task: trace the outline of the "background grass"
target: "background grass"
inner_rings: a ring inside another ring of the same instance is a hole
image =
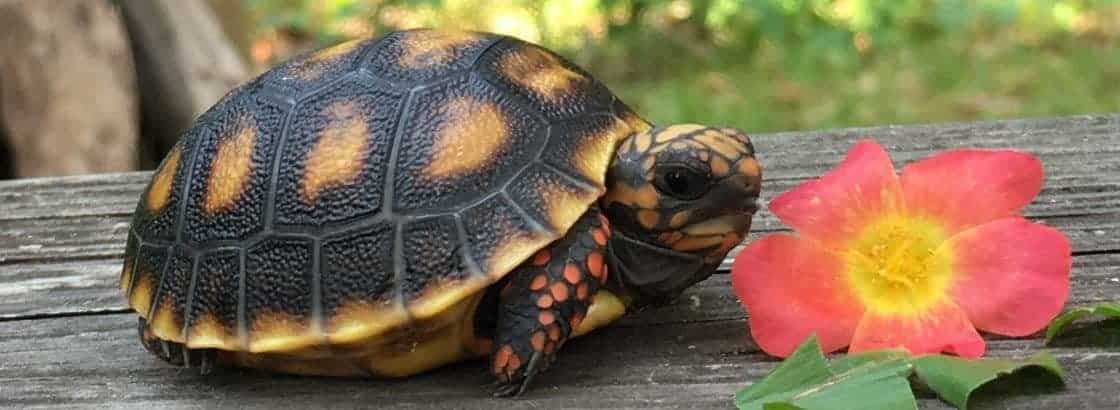
[[[546,45],[587,68],[648,119],[658,123],[689,122],[735,125],[751,132],[886,124],[1033,117],[1116,111],[1120,108],[1120,1],[1112,0],[741,0],[608,0],[488,1],[454,0],[245,0],[255,17],[250,55],[261,70],[295,53],[358,37],[375,36],[395,29],[430,26],[501,32]]]

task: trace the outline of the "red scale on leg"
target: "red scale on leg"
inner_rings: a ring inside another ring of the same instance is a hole
[[[593,251],[588,255],[587,260],[587,266],[589,271],[591,275],[597,279],[600,279],[603,275],[604,264],[603,261],[603,257],[601,253],[597,251]]]
[[[552,298],[557,302],[564,302],[568,299],[569,295],[569,286],[566,282],[557,281],[552,284],[550,288],[550,294]]]
[[[576,292],[576,296],[577,300],[582,301],[586,301],[589,296],[589,288],[587,283],[581,283],[578,287]]]
[[[542,325],[547,326],[555,322],[555,316],[551,310],[542,310],[538,315],[538,322]]]
[[[533,334],[531,341],[531,345],[534,351],[540,352],[544,350],[545,344],[547,340],[546,332],[542,331],[538,331]]]
[[[534,291],[538,291],[545,288],[548,283],[548,278],[543,274],[538,274],[533,280],[530,284],[530,290]]]
[[[581,281],[583,274],[578,267],[573,264],[567,264],[564,269],[563,275],[566,281],[574,285],[579,283]]]
[[[546,248],[537,252],[534,256],[532,260],[532,266],[544,266],[548,264],[551,259],[551,252]]]
[[[553,298],[550,294],[546,294],[541,296],[537,300],[537,307],[541,309],[548,309],[552,307],[554,302]]]

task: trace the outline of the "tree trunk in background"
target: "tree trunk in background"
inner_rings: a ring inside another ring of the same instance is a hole
[[[136,87],[131,53],[125,30],[118,14],[105,0],[46,1],[42,0],[0,0],[0,123],[6,128],[9,165],[17,177],[57,175],[130,170],[135,168],[138,121]]]
[[[131,38],[136,57],[142,107],[144,136],[150,140],[149,150],[145,155],[145,167],[150,166],[167,152],[198,115],[203,112],[230,90],[248,77],[249,71],[235,47],[224,33],[218,20],[205,1],[157,0],[119,0]]]
[[[233,45],[242,59],[247,62],[251,61],[251,50],[253,37],[254,23],[252,16],[244,0],[209,0],[208,3],[219,21],[224,33]]]

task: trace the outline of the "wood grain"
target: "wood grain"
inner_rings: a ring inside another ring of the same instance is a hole
[[[762,376],[777,363],[761,354],[749,338],[744,312],[731,292],[726,271],[696,286],[672,304],[633,314],[612,326],[566,345],[562,358],[521,400],[494,400],[487,397],[485,364],[477,362],[454,365],[405,381],[304,378],[228,369],[207,377],[161,363],[141,349],[135,334],[135,318],[124,306],[116,286],[130,214],[149,176],[147,172],[0,182],[0,407],[243,408],[366,407],[542,408],[579,407],[626,408],[730,408],[732,393]],[[753,137],[766,173],[766,198],[828,170],[838,162],[853,142],[868,135],[885,143],[899,166],[948,147],[1016,148],[1042,157],[1048,175],[1042,194],[1026,211],[1027,217],[1059,228],[1069,236],[1075,248],[1070,305],[1120,299],[1120,115],[1106,115],[982,123],[925,125],[758,135]],[[1120,324],[1094,328],[1080,327],[1049,349],[1071,374],[1067,390],[1032,395],[996,394],[980,400],[990,408],[1120,408],[1115,389],[1120,383]],[[1039,339],[988,337],[991,356],[1024,357],[1043,348]],[[753,237],[785,229],[765,210],[756,219]],[[949,408],[921,390],[921,408]]]

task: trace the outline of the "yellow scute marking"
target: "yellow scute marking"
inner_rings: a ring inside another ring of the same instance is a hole
[[[202,210],[209,215],[213,215],[228,209],[236,202],[247,188],[252,169],[252,155],[257,136],[255,127],[247,120],[243,120],[236,135],[226,138],[219,143],[217,153],[211,164],[211,171],[209,177]]]
[[[122,291],[127,293],[132,280],[132,271],[134,264],[132,256],[125,259],[119,281],[119,287]]]
[[[503,235],[506,239],[496,247],[489,260],[487,275],[495,280],[500,278],[511,271],[533,254],[555,239],[557,235],[536,235],[530,236],[514,233]],[[585,205],[581,210],[586,211]]]
[[[430,30],[408,32],[401,41],[403,52],[398,62],[402,66],[408,68],[417,68],[433,66],[448,63],[455,57],[457,49],[479,41],[479,36],[472,33],[460,31]]]
[[[593,297],[592,302],[583,321],[581,321],[574,331],[573,336],[581,336],[593,330],[604,326],[616,320],[625,313],[628,305],[624,300],[611,292],[606,290],[599,290]]]
[[[306,160],[301,192],[302,199],[308,203],[314,203],[324,189],[351,184],[357,179],[368,156],[369,140],[369,130],[366,122],[351,102],[344,102],[328,107],[329,125],[319,138],[316,144],[308,154]]]
[[[214,315],[209,313],[202,313],[197,319],[193,320],[187,335],[187,345],[191,348],[218,348],[228,350],[237,350],[237,344],[236,337],[229,332],[229,329],[222,325]]]
[[[542,197],[545,205],[549,224],[555,230],[561,230],[574,224],[587,208],[586,204],[593,202],[602,194],[601,190],[597,191],[571,191],[555,186],[544,186],[538,194]]]
[[[565,67],[559,59],[553,55],[536,47],[523,47],[518,50],[504,55],[498,63],[507,78],[517,84],[530,89],[551,102],[556,102],[565,94],[573,89],[576,83],[585,80],[583,76]]]
[[[182,331],[182,323],[179,323],[174,314],[176,302],[174,298],[164,293],[155,309],[149,322],[150,327],[153,333],[160,338],[168,341],[183,342]]]
[[[166,207],[171,195],[174,179],[177,170],[181,159],[181,149],[179,145],[175,145],[170,152],[162,165],[154,176],[146,196],[146,202],[148,211],[153,214],[160,212]]]
[[[416,319],[426,319],[439,315],[447,308],[458,302],[467,296],[475,293],[489,283],[482,279],[467,279],[465,280],[438,280],[426,286],[420,293],[416,300],[408,306],[409,313]]]
[[[626,123],[615,119],[610,125],[595,131],[592,135],[582,137],[582,142],[575,152],[574,165],[583,175],[600,187],[604,186],[607,169],[614,154],[617,143],[631,134],[632,130]]]
[[[258,314],[252,321],[249,332],[249,352],[275,352],[294,351],[314,345],[322,341],[321,337],[311,332],[306,319],[286,313],[275,311]]]
[[[625,122],[636,132],[645,132],[652,129],[652,125],[643,119],[635,113],[631,111],[621,113],[620,118]]]
[[[462,97],[448,102],[442,108],[443,125],[435,137],[429,166],[425,171],[427,176],[433,179],[438,179],[465,174],[478,169],[484,165],[506,145],[510,136],[504,116],[494,104],[467,97]]]
[[[406,312],[390,301],[378,302],[355,299],[341,304],[334,315],[328,320],[326,338],[333,344],[346,344],[358,342],[381,334],[409,320]]]
[[[130,306],[142,317],[146,318],[150,317],[150,309],[152,300],[153,282],[151,274],[144,275],[137,275],[135,279],[136,283],[134,284],[130,295],[128,295]]]

